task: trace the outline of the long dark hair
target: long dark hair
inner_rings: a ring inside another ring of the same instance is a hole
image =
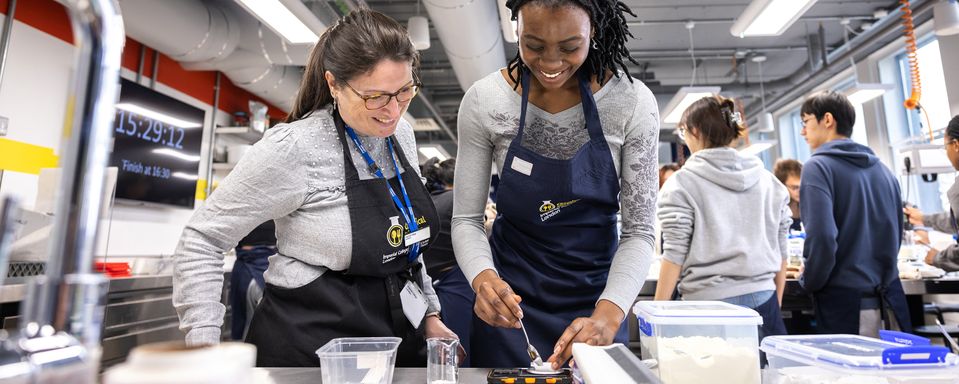
[[[626,4],[617,0],[508,0],[505,6],[511,10],[511,20],[517,20],[520,9],[526,4],[534,4],[554,8],[566,6],[575,6],[585,10],[589,16],[595,34],[591,40],[587,58],[583,66],[590,76],[596,75],[598,83],[602,83],[607,70],[618,76],[617,68],[622,68],[625,73],[629,73],[626,61],[639,65],[637,61],[632,58],[626,46],[627,39],[633,37],[626,21],[625,14],[636,16]],[[511,60],[507,67],[510,78],[517,87],[520,82],[521,77],[527,68],[518,51],[516,56]],[[631,83],[633,78],[627,76]]]
[[[697,136],[703,142],[704,148],[715,148],[727,146],[734,140],[744,135],[746,131],[741,119],[736,112],[736,105],[734,100],[718,96],[705,97],[696,101],[687,108],[683,113],[679,124],[688,128],[695,128]]]
[[[347,14],[324,32],[311,52],[299,90],[292,110],[286,119],[288,123],[303,118],[308,114],[333,102],[333,98],[325,77],[325,71],[331,72],[339,84],[371,71],[380,61],[387,59],[399,62],[411,62],[415,73],[419,66],[419,56],[413,46],[405,28],[395,20],[379,12],[366,8],[360,8]]]
[[[442,191],[449,187],[453,186],[454,182],[455,162],[455,158],[451,158],[442,161],[438,158],[434,157],[426,161],[421,167],[421,173],[427,180],[427,189],[431,192]]]

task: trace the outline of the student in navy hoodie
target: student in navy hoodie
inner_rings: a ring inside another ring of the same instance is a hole
[[[806,230],[804,253],[805,269],[800,281],[805,290],[813,294],[818,331],[822,333],[839,333],[877,336],[882,321],[893,317],[901,330],[909,332],[911,328],[904,292],[898,278],[897,255],[902,236],[903,222],[899,184],[893,173],[879,161],[871,149],[849,139],[855,120],[855,109],[846,97],[836,92],[826,91],[806,99],[801,109],[802,132],[813,153],[802,169],[800,199],[803,203],[800,207]],[[884,316],[891,311],[895,316]]]

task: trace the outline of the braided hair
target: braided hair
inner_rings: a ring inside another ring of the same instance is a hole
[[[637,17],[626,4],[618,0],[507,0],[506,7],[511,10],[511,20],[517,20],[520,9],[526,4],[535,4],[547,7],[556,8],[564,6],[574,6],[584,9],[589,16],[594,32],[586,61],[583,65],[589,72],[590,77],[594,75],[599,79],[603,79],[607,70],[611,71],[618,78],[617,68],[622,68],[624,72],[630,73],[626,65],[626,60],[634,64],[639,65],[637,61],[632,58],[626,46],[627,39],[633,37],[627,25],[625,13]],[[507,67],[510,79],[515,83],[514,88],[518,86],[524,71],[528,69],[517,51],[516,56],[511,60]],[[632,78],[627,76],[631,83]]]

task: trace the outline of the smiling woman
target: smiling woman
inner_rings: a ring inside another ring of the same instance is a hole
[[[414,74],[419,59],[404,28],[393,19],[365,8],[349,13],[327,30],[313,49],[293,110],[286,122],[269,129],[262,140],[252,148],[187,224],[176,252],[174,301],[188,345],[217,344],[225,310],[220,303],[223,254],[262,221],[275,221],[278,254],[270,256],[263,297],[257,306],[246,339],[257,346],[257,366],[318,366],[316,350],[336,337],[401,337],[396,364],[402,366],[425,366],[425,337],[457,337],[439,320],[439,303],[422,263],[422,252],[430,246],[440,232],[438,216],[420,178],[412,128],[401,116],[418,89]]]
[[[632,12],[621,1],[511,0],[506,3],[517,23],[520,50],[509,66],[478,81],[464,95],[457,120],[460,137],[455,178],[452,238],[460,271],[440,283],[460,286],[466,301],[483,323],[449,324],[455,332],[472,330],[472,366],[503,367],[525,366],[529,361],[526,341],[517,330],[521,318],[532,344],[556,370],[570,358],[572,342],[600,345],[627,341],[624,318],[643,284],[653,255],[653,225],[657,180],[658,108],[650,89],[624,72],[629,56],[624,44],[630,35],[624,17]],[[498,214],[488,241],[482,224],[492,161],[499,171]],[[617,215],[623,216],[621,232],[617,226]]]

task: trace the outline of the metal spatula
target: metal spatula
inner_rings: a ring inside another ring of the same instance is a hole
[[[540,355],[534,346],[530,342],[527,333],[523,324],[522,320],[519,320],[527,345],[527,351],[533,364],[536,365],[542,365],[543,361]]]

